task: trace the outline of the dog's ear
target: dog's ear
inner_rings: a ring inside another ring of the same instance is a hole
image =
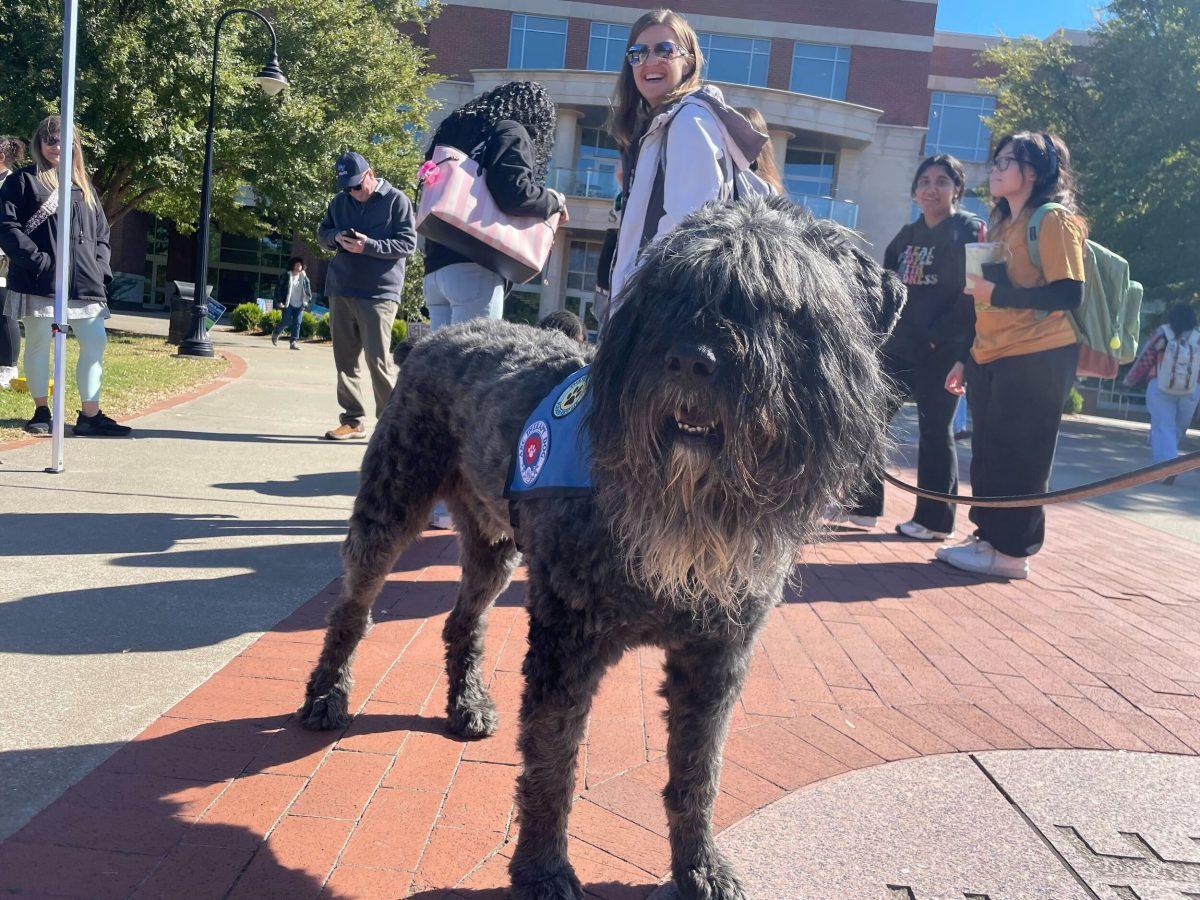
[[[889,335],[897,322],[907,298],[906,288],[895,272],[885,269],[858,247],[850,245],[855,280],[860,288],[862,311],[872,329],[883,340]]]

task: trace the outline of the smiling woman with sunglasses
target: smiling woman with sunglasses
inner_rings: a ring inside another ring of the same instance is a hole
[[[642,15],[633,25],[612,104],[609,129],[622,152],[622,183],[618,206],[621,217],[611,274],[611,299],[603,315],[606,328],[622,302],[620,292],[637,267],[642,249],[706,202],[728,195],[730,160],[737,168],[749,168],[769,139],[753,128],[743,115],[726,105],[718,88],[701,83],[703,59],[695,31],[681,15],[662,8]]]

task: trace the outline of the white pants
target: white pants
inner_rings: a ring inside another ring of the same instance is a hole
[[[475,263],[460,263],[444,267],[424,277],[423,286],[425,303],[429,313],[431,331],[477,318],[501,319],[503,315],[504,281],[500,276]]]

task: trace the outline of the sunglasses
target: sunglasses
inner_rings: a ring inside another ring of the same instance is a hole
[[[631,67],[638,67],[644,64],[652,55],[663,61],[669,61],[676,58],[690,56],[689,51],[672,41],[667,40],[656,43],[652,46],[640,43],[629,46],[625,53]]]
[[[61,137],[46,137],[42,139],[42,144],[46,146],[57,147],[61,146]]]
[[[365,190],[366,186],[362,182],[359,185],[347,187],[343,191],[348,194],[352,194],[356,192],[361,190]]]

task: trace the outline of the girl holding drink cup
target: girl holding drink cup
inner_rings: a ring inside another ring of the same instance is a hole
[[[967,273],[967,289],[977,309],[975,338],[967,364],[955,363],[945,380],[946,391],[961,395],[967,383],[973,423],[971,478],[973,492],[979,496],[1034,494],[1047,491],[1064,403],[1075,376],[1079,350],[1069,313],[1078,308],[1083,298],[1085,221],[1077,212],[1068,148],[1058,136],[1020,131],[1000,138],[989,164],[989,188],[996,203],[990,220],[996,261],[980,263],[981,275]],[[968,572],[1024,579],[1029,571],[1028,559],[1042,548],[1046,521],[1042,507],[1002,509],[973,507],[969,516],[977,531],[959,546],[938,548],[937,558]],[[1047,213],[1037,234],[1042,267],[1033,266],[1028,250],[1027,225],[1033,212],[1050,201],[1067,208]]]

